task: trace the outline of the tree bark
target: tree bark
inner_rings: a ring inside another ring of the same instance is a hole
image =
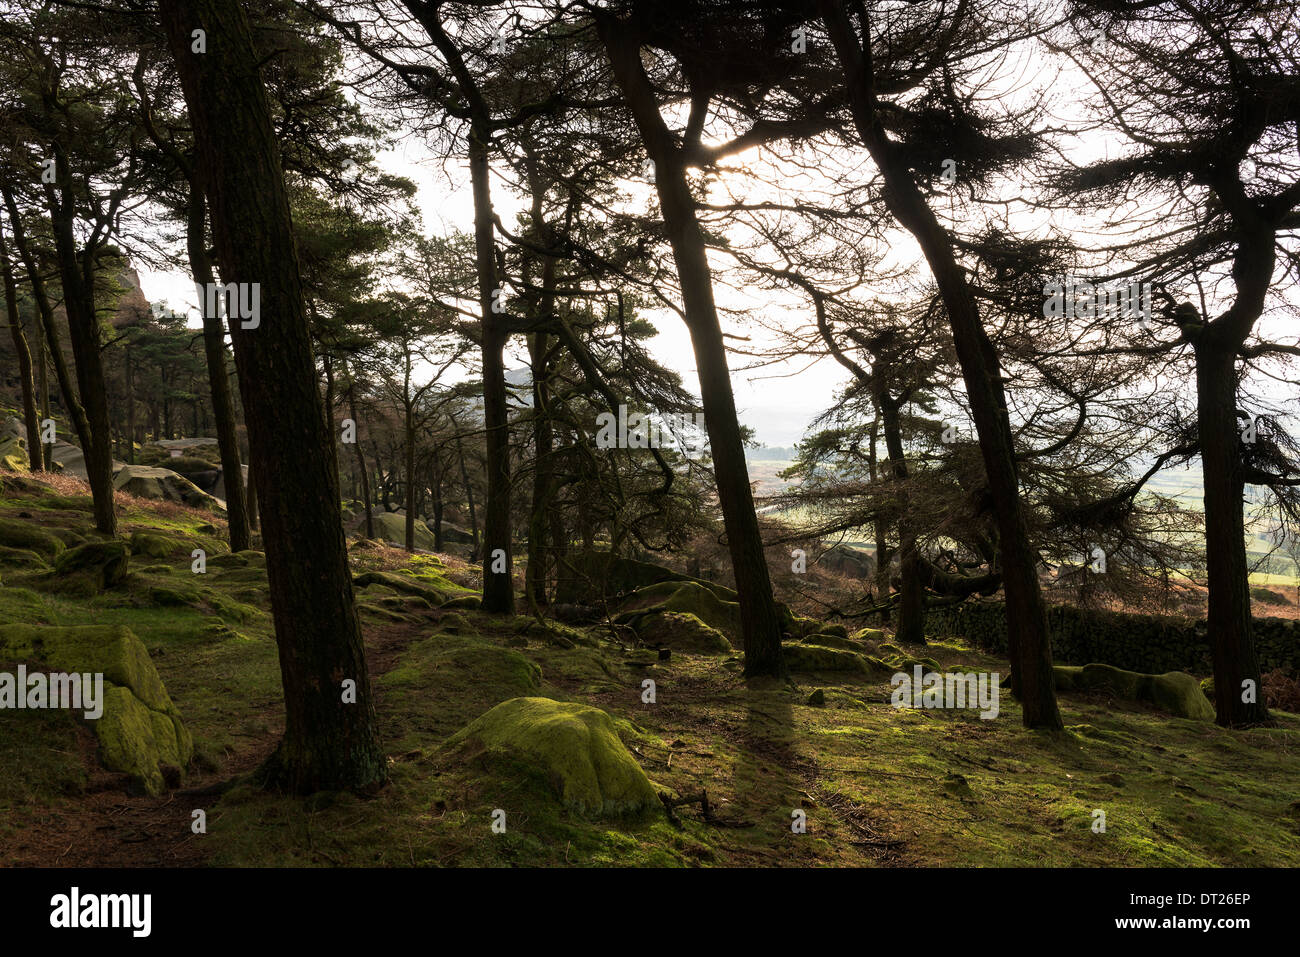
[[[597,28],[610,60],[613,75],[624,96],[655,169],[656,188],[681,287],[685,319],[692,340],[719,499],[739,598],[746,676],[785,674],[781,643],[783,627],[774,600],[752,495],[723,338],[713,295],[712,280],[706,249],[680,152],[660,114],[655,97],[641,63],[639,42],[610,20],[601,17]]]
[[[900,545],[900,595],[898,619],[894,635],[901,644],[925,644],[924,627],[925,591],[920,573],[916,538],[908,512],[909,502],[906,492],[900,490],[897,497],[898,517],[896,523]],[[905,483],[909,475],[903,448],[899,410],[902,403],[880,390],[876,398],[881,414],[882,428],[893,476],[901,483]]]
[[[1267,723],[1272,719],[1264,699],[1259,662],[1254,643],[1249,588],[1249,568],[1245,543],[1243,455],[1241,445],[1242,425],[1237,416],[1237,342],[1222,342],[1221,329],[1210,326],[1196,344],[1198,428],[1202,464],[1208,596],[1207,625],[1213,665],[1217,724],[1227,727],[1245,727]],[[1247,682],[1253,683],[1254,702],[1243,701]]]
[[[877,115],[869,50],[860,45],[840,0],[819,0],[819,7],[845,72],[854,123],[884,180],[886,204],[896,219],[915,237],[931,269],[946,308],[982,452],[999,541],[1007,610],[1010,659],[1016,696],[1020,699],[1025,727],[1064,730],[1056,700],[1046,613],[1037,573],[1037,564],[1020,501],[1013,437],[1003,389],[999,359],[979,317],[977,306],[949,238],[926,202],[896,144],[889,139]]]
[[[192,122],[222,278],[227,283],[260,283],[261,311],[257,328],[244,329],[238,317],[229,318],[253,468],[261,505],[264,544],[285,699],[286,729],[279,746],[260,771],[265,786],[304,794],[323,789],[372,789],[386,781],[386,762],[378,737],[361,631],[355,609],[337,483],[319,391],[280,156],[247,17],[237,0],[160,0],[160,12]],[[206,53],[191,53],[192,30],[206,31]]]
[[[501,294],[496,278],[487,130],[479,123],[472,123],[470,132],[469,154],[474,203],[475,244],[481,315],[481,351],[484,398],[484,416],[487,468],[487,498],[484,509],[482,562],[483,574],[482,610],[498,614],[513,614],[515,607],[512,576],[511,510],[508,409],[503,353],[508,337],[493,313],[493,304]],[[493,571],[498,551],[504,553],[504,573]]]
[[[231,552],[249,549],[250,528],[241,459],[239,453],[235,410],[227,373],[223,326],[219,315],[210,315],[203,309],[203,336],[209,384],[225,489]],[[200,289],[206,290],[215,280],[205,241],[206,203],[196,172],[190,186],[187,220],[187,249],[193,280]]]
[[[78,252],[74,226],[72,176],[63,148],[55,144],[56,169],[62,198],[57,200],[54,186],[46,186],[47,201],[51,217],[79,392],[89,432],[89,446],[83,446],[83,457],[92,494],[96,530],[109,537],[116,536],[117,524],[114,500],[110,422],[102,357],[102,346],[94,296],[94,260],[96,250],[89,246]]]
[[[45,342],[65,409],[83,450],[90,447],[90,427],[62,350],[51,301],[33,252],[28,244],[16,202],[11,191],[5,187],[0,187],[13,229],[14,243],[27,272],[40,319]],[[47,445],[44,450],[46,470],[52,469],[52,448]],[[46,400],[43,417],[49,418],[48,402]]]
[[[365,536],[369,541],[375,538],[369,474],[359,435],[354,435],[355,440],[353,444],[359,471],[365,518]],[[356,382],[349,374],[349,384],[348,395],[350,416],[354,424],[354,428],[359,428],[356,401]],[[345,375],[348,368],[345,363]]]
[[[42,462],[39,421],[36,404],[35,385],[31,355],[17,304],[17,294],[12,262],[9,256],[2,229],[0,229],[0,267],[3,271],[4,293],[11,335],[18,364],[24,419],[27,436],[27,452],[30,470],[34,472],[42,471]]]

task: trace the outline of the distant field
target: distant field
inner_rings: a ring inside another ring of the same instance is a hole
[[[1261,517],[1256,520],[1254,534],[1247,540],[1247,556],[1252,567],[1262,561],[1261,570],[1252,574],[1250,578],[1252,584],[1266,586],[1294,586],[1300,576],[1300,566],[1282,549],[1274,550],[1275,543],[1271,539]],[[1202,479],[1199,467],[1173,469],[1159,473],[1150,480],[1147,487],[1150,491],[1176,499],[1185,507],[1199,511],[1202,507]],[[791,466],[793,460],[753,458],[748,463],[750,477],[757,497],[779,494],[792,484],[779,478],[779,473]],[[797,525],[809,520],[810,516],[801,509],[785,509],[765,513],[773,516],[778,515]],[[849,533],[843,543],[868,548],[872,544],[865,535],[859,537]],[[1258,514],[1258,508],[1248,504],[1250,514]]]

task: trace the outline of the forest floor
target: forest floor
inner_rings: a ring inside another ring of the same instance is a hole
[[[305,798],[261,792],[247,778],[274,746],[282,728],[279,673],[263,568],[214,567],[195,585],[188,553],[169,560],[134,558],[126,585],[89,599],[49,593],[32,574],[0,566],[0,623],[126,625],[140,638],[195,739],[196,758],[181,788],[157,797],[132,795],[122,777],[98,767],[94,734],[64,711],[0,712],[0,863],[11,865],[674,866],[1300,866],[1300,716],[1279,713],[1276,727],[1234,732],[1100,696],[1062,696],[1066,736],[1024,731],[1017,704],[1004,688],[997,718],[982,721],[975,712],[892,708],[889,682],[864,675],[796,673],[790,682],[744,680],[738,655],[657,654],[622,643],[606,629],[541,629],[532,618],[495,618],[470,610],[443,610],[379,584],[357,589],[382,740],[389,757],[390,783],[372,797],[332,792]],[[654,783],[679,795],[708,792],[710,819],[693,804],[632,819],[593,820],[566,809],[539,775],[465,758],[443,746],[448,736],[502,700],[527,695],[590,703],[634,724],[631,750]],[[89,498],[64,480],[61,489],[0,492],[0,516],[90,538]],[[226,551],[211,514],[124,497],[119,500],[121,531],[150,530],[181,537],[214,556]],[[476,586],[476,570],[449,556],[412,555],[372,543],[353,543],[353,571],[391,570],[423,582]],[[925,650],[945,670],[1006,673],[1006,663],[951,640]],[[155,598],[167,588],[190,595],[186,604],[159,606]],[[656,681],[657,703],[642,704],[642,681]],[[207,833],[190,830],[196,809],[206,811]],[[491,830],[495,809],[506,810],[506,833]],[[1099,809],[1105,813],[1105,833],[1093,830]],[[806,833],[791,829],[802,810]],[[820,689],[825,706],[808,703]]]

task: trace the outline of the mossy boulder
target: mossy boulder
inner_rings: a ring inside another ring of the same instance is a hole
[[[24,442],[20,438],[11,435],[5,436],[0,434],[0,467],[16,472],[26,472],[29,468],[29,461]]]
[[[785,645],[783,652],[786,665],[789,670],[801,672],[847,672],[869,675],[879,670],[871,659],[853,651],[806,643]]]
[[[936,659],[928,657],[916,657],[903,652],[894,652],[896,653],[881,656],[871,660],[876,661],[892,674],[903,672],[913,675],[915,667],[920,666],[923,674],[941,671],[940,666]]]
[[[0,546],[0,565],[4,565],[41,570],[49,568],[46,562],[37,552],[27,549],[23,549],[6,546]]]
[[[851,638],[841,636],[833,634],[818,633],[809,635],[799,640],[806,643],[827,647],[860,652],[865,650],[865,646]]]
[[[142,498],[174,502],[201,509],[216,511],[221,510],[218,501],[183,476],[169,469],[138,465],[126,465],[119,469],[114,477],[114,489]]]
[[[382,585],[402,594],[419,596],[429,601],[431,605],[438,606],[468,594],[468,590],[456,585],[440,576],[430,573],[417,578],[393,572],[371,571],[354,576],[353,581],[354,587],[363,588],[374,585]]]
[[[629,723],[614,719],[604,711],[591,706],[536,697],[523,697],[501,702],[450,739],[451,746],[476,744],[490,754],[498,754],[533,767],[546,776],[564,803],[580,813],[593,816],[640,814],[659,806],[657,791],[620,737],[636,734]]]
[[[0,518],[0,546],[33,551],[49,559],[55,558],[65,550],[66,546],[59,538],[42,528],[20,519]]]
[[[164,559],[188,550],[186,543],[164,535],[138,530],[131,534],[129,541],[130,550],[133,555],[141,555],[153,558]]]
[[[172,607],[195,606],[201,601],[201,595],[197,588],[175,588],[160,586],[152,586],[148,592],[150,603],[162,607]]]
[[[863,642],[880,642],[884,640],[886,634],[883,630],[875,628],[864,628],[855,632],[851,637],[853,640]]]
[[[398,547],[405,547],[406,516],[396,513],[380,513],[373,516],[376,537]],[[431,551],[435,548],[435,536],[425,523],[417,518],[414,523],[413,548]]]
[[[654,647],[666,647],[676,651],[700,654],[731,654],[734,650],[732,644],[723,633],[707,624],[694,614],[678,612],[658,612],[638,618],[635,628],[638,636],[644,644]]]
[[[1093,663],[1081,666],[1054,666],[1054,685],[1058,691],[1102,692],[1122,700],[1148,703],[1177,716],[1196,720],[1211,721],[1215,720],[1215,710],[1194,677],[1182,672],[1173,672],[1157,675],[1127,671],[1110,665]]]
[[[738,602],[721,600],[713,590],[695,582],[676,582],[668,581],[640,588],[624,601],[615,622],[637,628],[637,622],[648,615],[672,612],[691,614],[710,627],[722,632],[732,641],[741,640],[740,611]]]
[[[59,555],[55,562],[54,573],[61,580],[60,587],[94,594],[125,582],[129,569],[130,552],[126,543],[117,540],[86,543],[66,551]]]
[[[165,773],[169,767],[180,773],[187,767],[193,752],[193,741],[141,641],[129,629],[119,626],[56,627],[33,625],[0,625],[0,658],[39,662],[52,671],[104,674],[103,715],[89,722],[99,741],[99,755],[104,767],[130,775],[136,784],[150,794],[160,794],[166,786]]]

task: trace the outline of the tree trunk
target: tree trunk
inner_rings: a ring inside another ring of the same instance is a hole
[[[116,536],[117,524],[114,499],[110,421],[101,351],[102,347],[93,289],[95,248],[85,247],[78,256],[74,224],[71,174],[63,148],[55,145],[56,168],[63,195],[61,201],[56,201],[54,187],[47,187],[47,199],[52,222],[79,392],[89,430],[90,445],[82,450],[93,502],[96,531],[110,537]]]
[[[28,274],[41,323],[47,350],[54,369],[64,407],[83,450],[90,447],[90,427],[62,351],[52,305],[45,284],[34,255],[28,245],[16,203],[10,190],[0,187],[13,229],[15,246]],[[52,447],[45,446],[46,470],[52,469]],[[49,408],[46,400],[43,417],[49,419]],[[48,389],[43,393],[48,397]]]
[[[1253,636],[1243,510],[1244,486],[1240,425],[1237,415],[1236,348],[1224,348],[1207,337],[1198,343],[1196,354],[1198,428],[1202,462],[1208,595],[1207,625],[1212,655],[1217,723],[1229,728],[1264,724],[1271,720],[1262,692],[1260,669]],[[1254,696],[1246,695],[1247,682],[1253,682]],[[1242,701],[1243,697],[1254,697],[1254,702]]]
[[[528,337],[532,370],[534,469],[528,532],[528,556],[525,577],[525,590],[530,608],[534,613],[547,604],[548,535],[554,484],[553,467],[553,430],[550,415],[549,364],[546,358],[549,348],[549,335],[538,333]]]
[[[900,602],[895,637],[901,644],[925,644],[924,627],[925,591],[919,569],[916,538],[910,519],[908,494],[900,488],[897,498],[898,517],[896,524],[900,545]],[[899,411],[901,403],[889,396],[882,393],[877,395],[877,404],[881,411],[882,426],[892,472],[897,482],[906,483],[909,474],[903,449]]]
[[[39,419],[37,414],[35,388],[31,355],[18,308],[16,286],[12,264],[10,260],[2,229],[0,229],[0,268],[3,272],[4,293],[11,335],[18,364],[24,419],[27,436],[27,452],[30,470],[34,472],[42,471],[42,462]]]
[[[237,316],[229,318],[254,473],[261,503],[264,546],[285,698],[286,728],[279,747],[260,770],[264,785],[303,794],[324,789],[372,789],[387,780],[386,760],[378,739],[361,630],[355,609],[337,486],[319,390],[278,146],[245,12],[237,0],[161,0],[160,12],[190,114],[222,278],[227,283],[260,283],[261,311],[257,328],[245,329]],[[206,30],[207,52],[191,53],[192,30]]]
[[[369,540],[375,539],[374,530],[373,513],[369,475],[359,436],[354,434],[355,440],[353,444],[359,469],[365,519],[365,537]],[[349,413],[356,429],[358,421],[355,390],[356,386],[355,381],[349,377]]]
[[[999,543],[1006,600],[1010,658],[1016,696],[1021,700],[1025,727],[1064,730],[1056,700],[1046,614],[1037,573],[1037,557],[1031,545],[1019,495],[1013,439],[997,355],[981,323],[976,304],[947,235],[926,202],[896,144],[889,139],[878,119],[870,69],[840,0],[818,0],[831,39],[844,68],[854,120],[859,133],[885,181],[885,202],[896,219],[915,237],[929,265],[946,308],[985,465]]]
[[[249,549],[250,527],[237,434],[235,410],[227,373],[223,326],[219,315],[210,315],[203,309],[203,336],[209,384],[225,489],[231,551],[236,552]],[[192,275],[197,286],[206,290],[215,280],[205,241],[206,203],[197,172],[190,186],[187,228],[187,246]]]
[[[415,445],[416,440],[414,414],[413,406],[408,402],[405,411],[404,427],[405,449],[405,480],[406,484],[405,495],[405,551],[414,552],[414,542],[416,514]]]
[[[476,123],[471,126],[469,138],[469,157],[474,203],[475,244],[481,315],[481,350],[484,399],[484,418],[487,465],[487,498],[484,511],[484,545],[482,550],[483,584],[482,611],[513,615],[515,604],[512,580],[511,515],[508,409],[503,353],[508,338],[492,309],[502,292],[497,285],[490,185],[488,131]],[[498,552],[504,553],[504,574],[491,569],[500,562]]]
[[[466,493],[472,540],[470,562],[476,561],[480,548],[480,541],[479,528],[472,485],[469,477],[461,439],[458,434],[456,438],[456,443],[461,475]]]
[[[641,65],[639,43],[607,19],[598,22],[600,36],[608,53],[615,80],[624,94],[656,171],[655,179],[662,213],[681,286],[685,320],[691,335],[718,493],[739,600],[746,676],[783,675],[782,624],[775,603],[752,496],[722,333],[713,296],[712,279],[704,241],[678,149],[659,112],[658,104]]]

